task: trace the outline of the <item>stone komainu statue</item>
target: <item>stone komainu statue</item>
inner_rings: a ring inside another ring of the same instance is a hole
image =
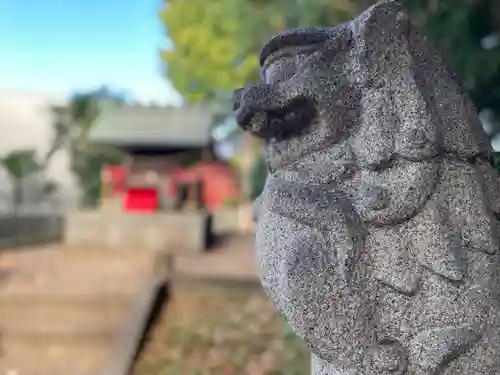
[[[332,28],[300,29],[287,31],[273,38],[263,47],[261,58],[263,83],[235,92],[234,107],[239,126],[264,139],[269,175],[256,212],[258,227],[256,242],[261,266],[263,286],[276,306],[312,350],[312,368],[315,375],[383,375],[388,374],[431,375],[500,375],[499,234],[500,192],[499,177],[491,165],[492,150],[473,106],[439,56],[409,19],[404,9],[396,1],[381,1],[350,22]]]

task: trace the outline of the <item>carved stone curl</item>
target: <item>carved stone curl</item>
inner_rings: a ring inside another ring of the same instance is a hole
[[[265,139],[269,176],[256,210],[258,225],[256,242],[262,273],[262,284],[275,305],[312,349],[313,375],[489,375],[500,374],[500,322],[499,318],[500,264],[499,244],[500,178],[491,166],[492,150],[473,106],[439,56],[409,19],[404,9],[396,1],[381,1],[350,22],[332,28],[302,29],[287,31],[274,37],[263,47],[261,58],[263,83],[236,91],[234,107],[239,126]]]

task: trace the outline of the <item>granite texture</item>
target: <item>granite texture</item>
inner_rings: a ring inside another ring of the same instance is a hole
[[[254,213],[258,226],[256,241],[264,288],[277,308],[312,350],[312,371],[314,375],[487,375],[500,374],[500,344],[499,295],[500,289],[499,248],[500,178],[491,166],[492,150],[472,103],[431,45],[411,22],[402,6],[394,1],[381,1],[350,22],[332,28],[291,30],[274,37],[261,49],[262,83],[237,90],[234,96],[235,115],[240,126],[264,140],[269,174],[264,191],[257,201]]]

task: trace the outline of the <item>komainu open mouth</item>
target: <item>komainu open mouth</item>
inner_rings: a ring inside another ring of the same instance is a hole
[[[238,124],[242,129],[251,133],[258,137],[265,139],[269,139],[273,138],[278,140],[299,134],[309,126],[315,116],[315,106],[311,101],[303,97],[297,97],[292,100],[281,108],[271,109],[261,108],[263,109],[253,109],[246,106],[236,108],[236,120]]]

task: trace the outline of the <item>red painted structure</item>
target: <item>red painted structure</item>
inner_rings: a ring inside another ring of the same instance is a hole
[[[170,197],[176,199],[179,193],[179,185],[197,181],[201,183],[201,200],[204,207],[209,210],[214,210],[222,206],[232,200],[237,200],[240,196],[240,189],[238,181],[231,167],[225,163],[218,161],[213,161],[209,162],[200,162],[190,167],[175,166],[170,172],[169,186],[164,187]],[[157,187],[147,186],[127,186],[127,181],[131,173],[125,165],[108,165],[103,168],[102,175],[103,182],[108,184],[111,196],[122,196],[123,202],[123,207],[126,212],[156,212],[160,205],[160,194]]]
[[[177,193],[177,187],[179,183],[192,182],[197,180],[201,182],[202,186],[202,202],[205,207],[209,209],[215,209],[225,204],[229,200],[237,199],[240,195],[240,190],[235,176],[232,170],[228,165],[221,162],[201,162],[190,168],[186,168],[178,167],[173,170],[171,174],[172,183],[169,189],[170,194],[175,197]]]
[[[124,196],[124,210],[128,212],[147,212],[152,213],[157,211],[159,206],[160,200],[159,194],[156,188],[137,188],[131,187],[133,188],[128,188],[126,193]]]

